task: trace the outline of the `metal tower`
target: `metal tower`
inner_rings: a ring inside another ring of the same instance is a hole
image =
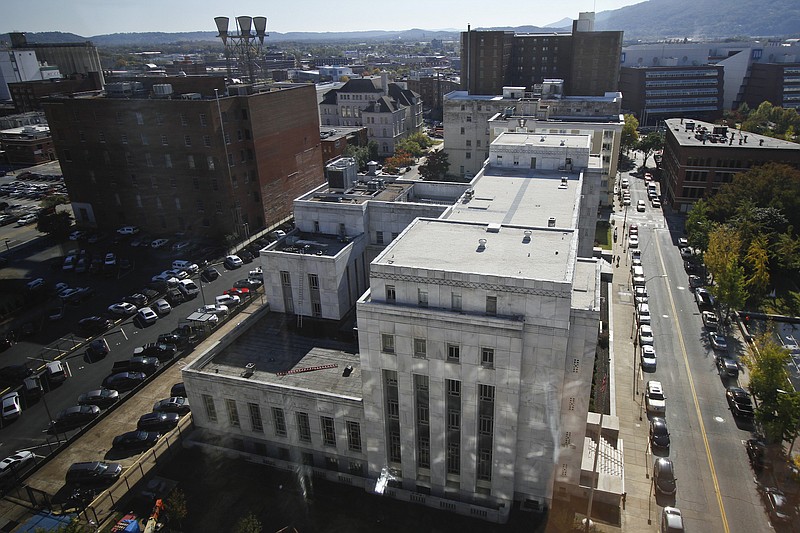
[[[219,32],[218,36],[222,41],[225,48],[227,71],[228,78],[232,78],[231,65],[232,58],[236,58],[239,74],[249,83],[254,83],[257,79],[257,74],[259,70],[256,60],[261,56],[265,36],[267,36],[266,30],[267,18],[260,16],[255,17],[241,16],[235,18],[237,29],[235,34],[228,31],[229,17],[219,16],[214,19]]]

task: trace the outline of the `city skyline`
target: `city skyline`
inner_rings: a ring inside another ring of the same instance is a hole
[[[413,0],[405,3],[403,10],[390,12],[370,9],[370,4],[349,1],[343,9],[332,11],[329,4],[320,0],[305,0],[300,18],[294,4],[279,4],[265,5],[254,0],[239,1],[232,6],[221,6],[208,0],[189,2],[185,0],[158,4],[157,10],[144,1],[134,4],[118,1],[77,0],[66,3],[59,0],[6,0],[3,5],[4,23],[0,28],[1,33],[14,31],[33,32],[61,31],[87,37],[98,35],[120,33],[215,31],[214,16],[227,16],[231,18],[242,15],[267,16],[268,30],[280,33],[295,32],[338,32],[380,30],[404,30],[416,28],[428,30],[464,30],[469,23],[474,27],[513,26],[530,25],[545,26],[567,18],[576,19],[580,12],[592,11],[601,12],[635,4],[637,0],[569,0],[532,10],[529,3],[522,0],[508,0],[502,10],[486,10],[484,3],[473,0],[435,3]]]

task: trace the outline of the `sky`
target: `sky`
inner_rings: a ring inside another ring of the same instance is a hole
[[[450,29],[464,30],[468,24],[479,27],[537,25],[543,26],[566,18],[578,18],[578,12],[614,10],[643,0],[505,0],[500,7],[484,0],[406,0],[397,3],[357,0],[298,0],[292,1],[234,0],[230,2],[203,0],[0,0],[0,34],[12,31],[35,32],[60,31],[87,37],[112,33],[153,32],[215,31],[214,16],[227,16],[231,18],[242,15],[268,17],[267,30],[283,33],[296,31],[327,32],[370,30],[403,30],[417,28],[429,30]]]

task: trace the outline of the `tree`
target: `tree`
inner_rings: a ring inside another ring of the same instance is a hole
[[[758,399],[758,405],[755,410],[755,416],[765,429],[769,439],[776,442],[782,439],[789,429],[794,430],[797,426],[795,422],[800,411],[794,398],[780,398],[785,394],[780,391],[788,387],[788,374],[787,365],[790,360],[790,354],[788,350],[778,345],[768,332],[755,338],[749,353],[744,356],[743,360],[750,373],[749,382],[749,389],[752,395]]]
[[[377,161],[379,158],[379,146],[377,142],[373,140],[369,141],[367,146],[368,150],[369,161]]]
[[[424,155],[425,151],[422,146],[421,146],[416,142],[407,138],[408,139],[403,139],[397,142],[395,146],[395,151],[398,152],[402,151],[407,153],[414,157],[420,157]]]
[[[635,148],[638,141],[638,131],[639,123],[633,114],[624,114],[624,125],[621,133],[620,144],[620,152],[627,152]]]
[[[251,512],[237,522],[234,528],[234,533],[261,533],[263,528],[262,524],[255,515]]]
[[[692,207],[688,214],[685,225],[687,233],[687,238],[688,242],[691,247],[705,252],[708,248],[709,233],[714,226],[708,216],[709,212],[707,206],[706,200],[700,198]]]
[[[59,211],[52,210],[42,213],[39,217],[37,223],[37,230],[43,233],[46,233],[56,238],[61,239],[66,238],[69,234],[72,223],[72,217],[67,211]]]
[[[741,245],[741,237],[737,231],[725,225],[716,225],[709,234],[708,250],[704,253],[704,261],[715,282],[711,290],[712,294],[716,297],[725,312],[725,320],[729,317],[731,309],[738,309],[743,307],[747,298],[745,274],[739,260]]]
[[[752,240],[748,248],[745,258],[746,263],[750,266],[750,275],[747,280],[746,284],[751,297],[759,301],[766,294],[770,281],[767,245],[767,239],[765,235],[761,234]]]
[[[425,162],[419,168],[419,173],[425,180],[442,180],[448,171],[450,166],[447,153],[442,150],[433,150],[427,157]]]
[[[400,168],[406,167],[414,163],[414,161],[410,154],[401,150],[396,151],[394,156],[388,157],[384,162],[384,170],[389,173],[392,174],[398,173]]]
[[[367,164],[369,160],[369,156],[368,147],[366,146],[361,147],[353,145],[348,145],[343,152],[343,156],[355,159],[358,165],[359,171],[365,171],[367,168]]]
[[[184,493],[180,488],[175,488],[168,494],[164,504],[164,512],[169,522],[176,524],[180,526],[182,522],[188,515],[188,511],[186,498]]]
[[[62,194],[48,196],[41,200],[39,205],[43,209],[50,209],[54,208],[59,205],[64,205],[69,204],[69,200],[67,196]]]
[[[656,132],[651,132],[644,138],[638,141],[636,145],[636,149],[644,153],[644,160],[643,165],[646,166],[649,158],[654,152],[663,148],[664,138],[663,134]]]

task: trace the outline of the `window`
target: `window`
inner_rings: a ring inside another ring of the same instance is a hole
[[[446,456],[447,470],[448,474],[460,474],[460,447],[458,442],[450,442],[447,446]]]
[[[98,139],[100,143],[105,143],[106,141],[104,132],[100,131],[99,133],[98,131]]]
[[[381,231],[377,231],[376,234],[376,243],[380,245],[383,245],[384,243],[384,233]]]
[[[478,457],[478,461],[477,476],[478,480],[487,481],[491,481],[492,454],[490,450],[479,450]]]
[[[462,127],[460,129],[460,134],[463,135],[465,134],[465,129],[466,128]]]
[[[478,430],[480,435],[493,435],[493,419],[491,416],[481,415],[479,418],[479,428]]]
[[[334,419],[330,417],[326,417],[322,416],[324,417],[320,417],[321,423],[323,442],[324,446],[335,447],[336,445],[336,437],[335,432]]]
[[[231,140],[229,132],[225,132],[224,135],[225,144],[231,144]]]
[[[195,160],[193,155],[188,155],[187,157],[187,161],[189,168],[190,169],[194,169],[196,168],[195,164]]]
[[[430,468],[430,440],[429,436],[425,435],[420,435],[417,440],[417,457],[418,467],[423,468]]]
[[[396,302],[396,293],[395,286],[393,285],[386,285],[385,287],[386,297],[386,301],[392,303]]]
[[[472,157],[472,153],[468,151],[467,153],[466,151],[465,158],[467,159],[471,159]]]
[[[287,431],[285,417],[283,408],[273,407],[271,409],[274,422],[274,426],[275,432],[277,436],[285,437],[287,435]]]
[[[451,293],[451,306],[452,310],[457,311],[462,311],[462,297],[460,293]]]
[[[208,170],[214,170],[215,168],[214,157],[210,155],[208,156],[207,157],[207,162]]]
[[[165,167],[168,168],[172,168],[172,163],[171,154],[166,154],[164,155],[165,161]]]
[[[207,118],[205,114],[203,113],[202,112],[199,116],[201,126],[207,126]]]
[[[210,395],[205,395],[205,393],[202,397],[207,418],[209,422],[217,423],[217,416],[213,399]]]
[[[286,287],[290,287],[291,286],[290,273],[287,271],[280,271],[280,277],[282,286]]]
[[[426,339],[414,338],[414,357],[421,358],[426,358]]]
[[[493,367],[494,361],[494,349],[490,348],[485,348],[485,347],[481,349],[481,365],[485,367],[489,367],[489,368]]]
[[[121,137],[121,143],[124,144],[128,144],[128,138],[127,134],[122,134]]]
[[[447,415],[447,430],[460,430],[460,418],[461,413],[457,410],[453,409],[449,409]]]
[[[421,307],[428,307],[428,293],[426,290],[418,289],[418,305]]]
[[[236,401],[233,399],[225,399],[226,408],[230,425],[234,427],[240,427],[240,423]]]
[[[496,316],[497,312],[497,296],[486,296],[486,314],[490,316]]]
[[[460,362],[460,346],[456,344],[447,344],[447,362]]]
[[[184,113],[180,113],[180,118],[181,124],[182,126],[186,126],[188,125],[188,121],[186,116]]]
[[[309,418],[308,414],[304,412],[297,412],[296,415],[298,427],[298,435],[300,442],[311,443],[312,439],[311,434]]]
[[[207,147],[211,147],[211,137],[208,135],[204,135],[203,138],[204,146]]]
[[[460,385],[461,385],[460,381],[447,379],[446,381],[447,391],[448,396],[460,397]]]
[[[389,461],[398,463],[401,462],[401,444],[400,435],[398,431],[394,431],[389,434]]]
[[[362,444],[361,440],[360,427],[359,423],[352,421],[347,421],[346,423],[348,440],[348,448],[350,451],[361,452],[362,450]]]
[[[146,153],[145,156],[146,166],[149,167],[153,167],[153,163],[151,154],[150,153]]]
[[[418,420],[417,420],[419,424],[429,424],[429,406],[426,404],[419,404],[417,407],[417,416]]]
[[[395,420],[399,420],[399,404],[397,398],[391,398],[387,400],[387,415],[389,419]]]
[[[489,385],[479,384],[479,400],[483,402],[494,402],[495,394],[495,389],[493,385]]]
[[[189,135],[185,135],[184,138],[185,146],[189,147],[192,146],[191,138]]]
[[[387,353],[395,353],[395,340],[394,335],[388,334],[382,334],[382,352]]]
[[[139,125],[143,125],[144,124],[143,117],[142,113],[138,112],[136,112],[135,115],[137,124]]]
[[[259,404],[252,403],[248,403],[248,408],[250,416],[251,426],[253,432],[263,433],[263,425],[260,408]]]
[[[160,137],[162,146],[163,145],[168,145],[168,140],[166,135],[161,135]]]

